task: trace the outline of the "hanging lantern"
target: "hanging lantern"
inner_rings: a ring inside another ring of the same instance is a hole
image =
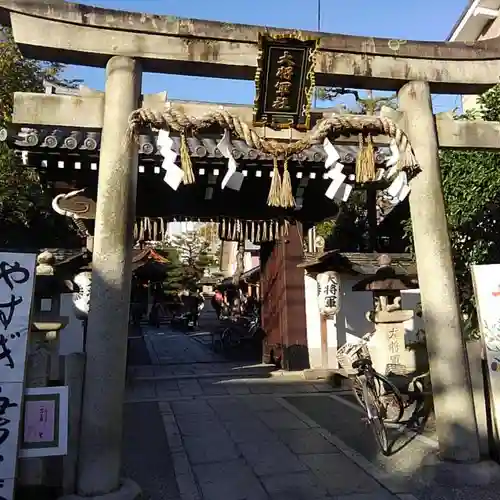
[[[317,274],[318,294],[318,306],[321,315],[330,316],[337,314],[340,309],[340,280],[338,274],[333,271],[329,271]]]
[[[74,277],[73,281],[78,287],[78,291],[73,294],[73,304],[76,317],[80,319],[87,319],[90,307],[90,297],[92,277],[91,272],[81,272]]]

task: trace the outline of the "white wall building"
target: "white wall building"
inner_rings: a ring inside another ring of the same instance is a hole
[[[338,369],[337,349],[346,343],[355,343],[364,335],[375,330],[375,325],[367,320],[366,313],[374,309],[373,293],[369,291],[352,291],[353,285],[359,281],[361,277],[355,277],[345,274],[339,274],[340,282],[340,310],[336,315],[326,321],[327,337],[327,366],[323,365],[321,329],[320,324],[321,320],[318,305],[318,286],[315,278],[305,273],[305,292],[306,308],[307,342],[309,354],[310,369]],[[404,322],[405,343],[415,342],[419,330],[423,328],[422,318],[415,316],[410,320]],[[417,305],[420,301],[420,293],[418,289],[401,291],[401,304],[403,309],[416,310]],[[385,344],[378,347],[384,350],[388,349]]]
[[[198,222],[186,221],[180,222],[171,222],[167,224],[167,233],[170,239],[171,238],[176,236],[180,236],[197,230],[204,224]]]
[[[471,42],[493,38],[500,36],[500,0],[470,0],[469,4],[455,24],[447,40],[451,42]],[[472,95],[462,96],[462,106],[464,111],[477,108],[477,96]]]

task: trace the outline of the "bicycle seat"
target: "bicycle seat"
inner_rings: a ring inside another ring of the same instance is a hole
[[[364,358],[356,360],[352,363],[352,368],[356,370],[359,369],[363,369],[368,366],[372,366],[372,362],[371,359],[367,358]]]

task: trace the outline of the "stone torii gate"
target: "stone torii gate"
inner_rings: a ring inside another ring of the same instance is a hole
[[[253,80],[257,64],[259,33],[293,33],[286,30],[108,10],[59,1],[3,0],[0,10],[0,23],[12,26],[16,42],[24,55],[31,58],[106,68],[105,98],[95,95],[72,97],[74,123],[82,123],[95,112],[102,113],[102,136],[95,238],[94,242],[92,304],[88,323],[89,337],[79,467],[78,492],[82,497],[107,498],[134,498],[136,491],[128,482],[120,483],[122,402],[125,372],[125,338],[116,334],[127,329],[131,269],[132,229],[137,181],[137,153],[135,144],[130,144],[125,155],[121,146],[128,127],[129,114],[140,106],[140,88],[142,71]],[[411,182],[410,202],[418,270],[433,385],[440,449],[443,458],[463,462],[473,462],[479,459],[477,431],[447,227],[438,160],[438,148],[497,149],[500,123],[464,122],[447,119],[434,120],[431,104],[431,93],[478,94],[497,84],[500,71],[500,39],[486,40],[474,44],[419,42],[312,33],[301,34],[320,38],[315,70],[317,85],[399,91],[400,113],[394,116],[409,137],[422,172]],[[17,123],[31,123],[34,111],[41,111],[40,121],[53,122],[54,116],[43,116],[43,110],[27,107],[34,98],[17,95],[26,113],[15,114]],[[110,309],[117,315],[112,324],[108,321]]]

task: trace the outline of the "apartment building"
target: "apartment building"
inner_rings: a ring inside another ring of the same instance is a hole
[[[500,36],[500,0],[470,0],[468,5],[459,18],[453,28],[447,40],[451,42],[472,42]],[[462,106],[464,111],[477,107],[477,96],[472,95],[462,96]]]

